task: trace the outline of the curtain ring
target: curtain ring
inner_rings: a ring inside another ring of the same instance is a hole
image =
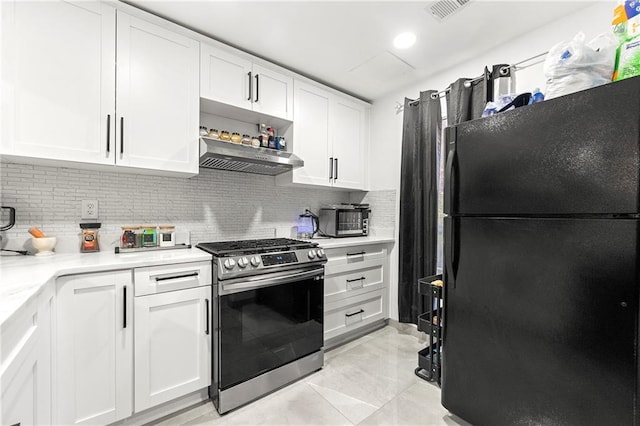
[[[472,81],[470,80],[466,80],[463,84],[465,88],[470,88],[472,85]]]
[[[505,66],[500,68],[499,72],[501,76],[505,76],[509,74],[509,72],[510,66]]]
[[[438,99],[438,93],[436,92],[437,93],[433,93],[430,95],[431,99],[436,100],[434,99]]]

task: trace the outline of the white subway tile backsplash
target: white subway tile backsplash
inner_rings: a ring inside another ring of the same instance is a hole
[[[324,189],[314,189],[291,187],[277,187],[273,177],[206,169],[201,169],[198,176],[188,179],[110,172],[95,172],[86,170],[0,162],[0,201],[2,205],[16,207],[16,226],[3,234],[14,244],[22,245],[29,237],[26,230],[36,225],[46,233],[73,240],[78,239],[80,218],[81,200],[94,199],[99,201],[99,220],[102,224],[101,235],[118,236],[122,225],[151,224],[174,224],[178,230],[191,232],[191,242],[253,238],[267,238],[284,235],[295,225],[298,214],[307,206],[316,211],[322,205],[349,201],[349,193]],[[65,244],[76,251],[77,244]],[[114,242],[103,239],[102,245]]]

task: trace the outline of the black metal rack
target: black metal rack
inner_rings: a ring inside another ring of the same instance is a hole
[[[418,280],[418,285],[419,293],[425,297],[427,310],[422,314],[418,316],[418,330],[424,332],[427,336],[427,347],[418,352],[418,366],[415,370],[415,374],[422,379],[429,381],[436,381],[439,385],[441,382],[441,373],[442,334],[443,292],[443,286],[437,283],[442,281],[442,274],[425,277]]]

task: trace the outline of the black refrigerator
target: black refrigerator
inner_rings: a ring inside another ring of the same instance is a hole
[[[442,365],[442,404],[452,413],[475,425],[638,425],[638,344],[639,280],[638,250],[640,226],[639,201],[640,77],[606,85],[485,118],[446,128],[447,158],[445,169],[444,319]]]

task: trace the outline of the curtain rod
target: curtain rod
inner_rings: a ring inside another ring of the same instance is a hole
[[[547,51],[542,53],[538,54],[513,64],[501,67],[499,71],[501,75],[506,75],[509,69],[513,69],[515,71],[524,69],[542,62],[543,61],[537,61],[533,63],[523,66],[519,66],[521,65],[546,55],[550,52]],[[447,88],[431,94],[431,99],[436,99],[449,92],[451,88],[447,87]],[[484,77],[484,75],[465,81],[465,87],[470,87],[474,82],[482,80]],[[403,105],[397,102],[396,110],[397,114],[403,110]],[[413,100],[408,103],[412,106],[417,105],[421,100]]]

